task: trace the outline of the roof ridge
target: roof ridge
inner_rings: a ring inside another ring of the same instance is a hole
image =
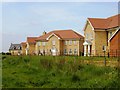
[[[107,18],[87,18],[90,19],[104,19],[105,20]]]
[[[116,14],[111,16],[107,18],[105,19],[107,19],[117,16],[119,16],[120,14]]]

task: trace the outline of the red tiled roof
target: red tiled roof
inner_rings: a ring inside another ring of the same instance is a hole
[[[83,36],[72,30],[55,30],[53,31],[52,31],[48,33],[37,38],[36,40],[46,40],[52,33],[56,35],[60,38],[64,40],[65,39],[78,39],[83,38]]]
[[[36,43],[36,41],[35,40],[39,37],[27,37],[27,42],[30,43]]]
[[[21,42],[21,45],[26,45],[26,42]]]
[[[107,29],[115,27],[120,26],[120,22],[117,21],[120,21],[120,14],[116,15],[105,19],[97,18],[88,18],[88,19],[92,25],[94,29]]]

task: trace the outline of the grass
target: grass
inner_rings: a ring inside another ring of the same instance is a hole
[[[9,56],[2,56],[2,87],[5,88],[112,88],[116,88],[120,87],[120,82],[119,84],[120,78],[118,77],[119,75],[118,68],[108,67],[103,66],[101,67],[89,64],[86,64],[81,61],[86,60],[102,60],[105,58],[101,57],[90,57],[83,57],[65,56],[58,56],[56,57],[50,56]],[[107,60],[111,59],[112,60],[118,60],[115,58],[107,58]]]

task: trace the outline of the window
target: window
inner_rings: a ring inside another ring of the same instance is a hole
[[[42,42],[42,45],[45,46],[45,42]]]
[[[76,39],[74,42],[74,45],[78,44],[77,43]]]
[[[38,42],[38,46],[42,45],[41,44],[41,42]]]
[[[110,32],[110,38],[112,36],[112,32]]]
[[[77,49],[74,49],[74,54],[77,54]]]
[[[67,49],[64,49],[64,54],[67,54]]]
[[[72,49],[70,49],[69,52],[69,54],[72,54]]]
[[[86,40],[88,40],[89,36],[88,38],[88,33],[86,33]]]
[[[64,44],[67,45],[67,41],[65,41]]]
[[[93,40],[93,33],[91,33],[91,40]]]
[[[102,50],[103,48],[103,51],[106,51],[106,46],[103,46]]]
[[[70,40],[69,43],[69,45],[72,45],[72,40]]]
[[[52,43],[52,45],[55,45],[55,40],[53,40]]]

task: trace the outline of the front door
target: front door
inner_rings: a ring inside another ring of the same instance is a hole
[[[55,47],[51,49],[52,55],[55,56],[57,55],[57,49]]]

